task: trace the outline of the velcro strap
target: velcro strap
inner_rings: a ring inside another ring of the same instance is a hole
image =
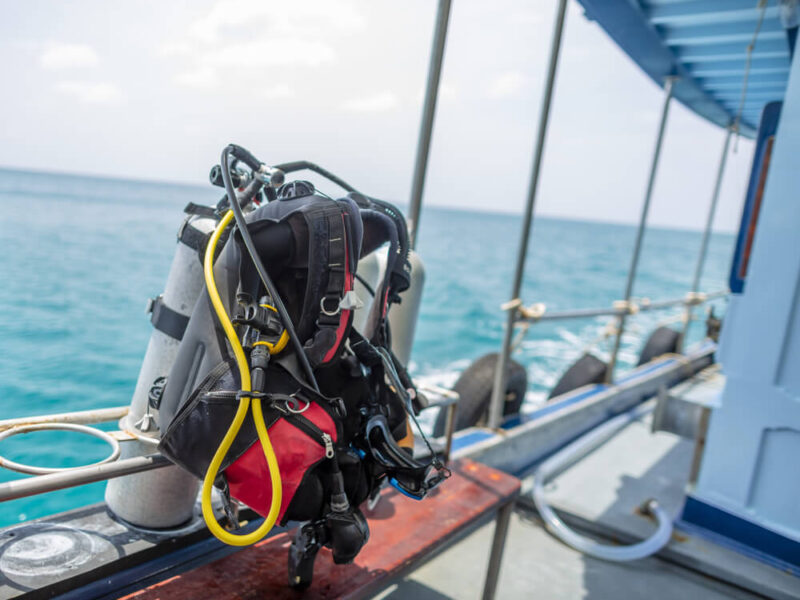
[[[211,236],[211,233],[205,233],[194,227],[188,220],[181,229],[179,233],[178,240],[185,245],[195,250],[202,255],[205,251],[206,247]]]
[[[179,341],[182,339],[189,322],[189,317],[175,311],[167,306],[163,300],[163,296],[159,295],[158,297],[151,299],[148,305],[148,310],[151,314],[151,322],[156,329],[173,338]]]
[[[184,213],[191,215],[197,215],[216,219],[217,215],[215,209],[209,206],[199,205],[192,202],[189,202],[184,209]]]
[[[374,367],[382,363],[381,356],[375,347],[354,328],[351,328],[349,337],[350,347],[358,360],[364,365],[368,367]]]

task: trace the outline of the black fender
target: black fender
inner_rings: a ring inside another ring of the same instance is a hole
[[[481,357],[471,364],[460,376],[453,388],[460,396],[456,414],[455,431],[485,422],[490,404],[495,374],[499,357],[499,353],[490,353]],[[527,371],[519,362],[509,360],[509,374],[506,387],[506,399],[503,409],[504,416],[518,413],[524,400],[527,387]],[[435,436],[444,436],[447,410],[442,409],[435,422],[433,432]]]
[[[593,355],[589,353],[585,353],[565,372],[551,391],[548,397],[549,400],[586,385],[603,383],[606,377],[608,367],[606,363]]]
[[[660,326],[654,331],[647,340],[640,354],[637,366],[643,365],[664,354],[673,353],[677,352],[680,340],[681,333],[671,328],[664,326]]]

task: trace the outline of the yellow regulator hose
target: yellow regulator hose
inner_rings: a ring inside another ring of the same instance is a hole
[[[237,546],[249,545],[262,539],[274,526],[278,517],[282,501],[282,484],[276,456],[272,447],[264,420],[260,399],[242,397],[233,421],[216,451],[203,481],[201,501],[203,515],[206,524],[215,537],[227,544]],[[246,417],[251,404],[254,420],[259,440],[265,455],[270,476],[272,491],[271,505],[265,521],[255,530],[247,534],[235,535],[223,528],[216,519],[212,509],[211,500],[212,489],[221,465],[240,429]],[[242,391],[252,391],[249,365],[244,351],[220,297],[214,278],[213,267],[215,251],[221,236],[233,219],[233,212],[229,210],[223,217],[210,239],[206,249],[204,260],[204,275],[208,293],[215,311],[233,351],[240,374]]]

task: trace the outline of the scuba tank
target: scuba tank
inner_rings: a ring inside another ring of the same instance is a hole
[[[267,167],[241,147],[230,145],[223,152],[219,172],[228,197],[217,209],[218,222],[204,253],[205,289],[196,302],[165,385],[157,416],[162,435],[159,450],[176,464],[202,481],[201,505],[206,523],[214,536],[231,545],[245,545],[261,539],[276,523],[303,522],[290,554],[290,586],[302,588],[310,584],[314,558],[320,546],[330,546],[335,563],[351,562],[369,538],[368,523],[357,507],[386,481],[412,498],[421,499],[450,474],[430,447],[431,461],[423,463],[414,459],[411,425],[424,401],[391,347],[389,307],[399,302],[412,279],[408,235],[404,218],[393,205],[361,194],[319,166],[303,162]],[[359,260],[385,250],[385,264],[373,286],[374,298],[363,323],[353,328],[353,315],[362,304],[355,290]],[[349,192],[339,200],[320,193],[306,180],[283,183],[284,173],[312,169]],[[266,518],[257,529],[245,534],[236,533],[235,501],[245,504]],[[230,159],[250,167],[249,183],[234,188]],[[231,531],[219,523],[211,507],[211,491],[218,489]]]
[[[389,315],[389,327],[392,333],[391,342],[391,350],[401,363],[407,364],[410,358],[425,280],[425,268],[422,259],[413,249],[408,254],[410,269],[410,285],[402,296],[402,302],[393,308]],[[373,253],[360,260],[358,267],[358,275],[355,285],[356,292],[369,308],[374,297],[374,289],[385,271],[386,262],[383,256]],[[367,311],[357,311],[352,325],[361,331],[366,322]]]
[[[149,302],[148,308],[154,328],[141,367],[128,415],[119,422],[120,429],[134,435],[138,440],[121,445],[121,459],[155,453],[160,436],[157,424],[161,395],[168,375],[195,304],[203,289],[202,251],[216,224],[212,210],[190,204],[186,209],[187,214],[177,234],[178,243],[163,293]],[[117,516],[136,526],[151,529],[177,528],[191,519],[196,499],[198,484],[195,478],[175,466],[109,480],[105,493],[106,504]]]

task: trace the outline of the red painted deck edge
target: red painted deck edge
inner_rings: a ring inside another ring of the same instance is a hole
[[[283,533],[226,557],[165,580],[123,597],[123,600],[190,599],[210,598],[239,599],[261,598],[290,599],[304,598],[319,599],[362,597],[377,592],[426,556],[456,537],[459,533],[518,494],[521,484],[516,478],[481,464],[465,460],[453,464],[453,476],[441,485],[433,496],[421,501],[412,500],[390,488],[383,490],[381,499],[374,511],[367,513],[371,532],[370,539],[353,564],[335,565],[327,548],[321,551],[316,561],[314,583],[303,595],[287,588],[287,563],[288,549],[295,532]]]

